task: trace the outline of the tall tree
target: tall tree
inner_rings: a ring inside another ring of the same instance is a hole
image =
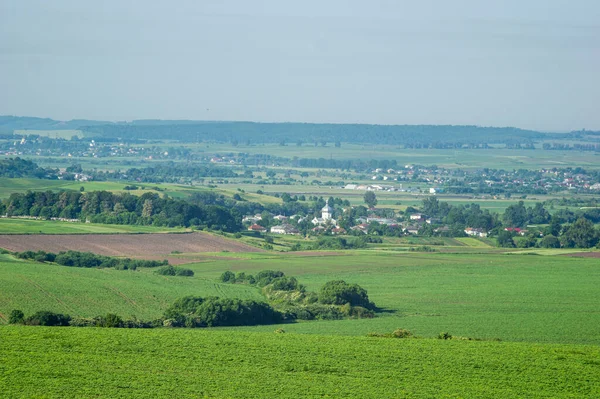
[[[369,208],[374,208],[377,204],[377,199],[375,193],[372,191],[367,191],[364,195],[363,199]]]

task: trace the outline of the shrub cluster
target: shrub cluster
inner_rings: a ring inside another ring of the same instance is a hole
[[[376,309],[375,304],[369,300],[366,290],[356,284],[349,284],[342,280],[328,281],[322,288],[319,293],[319,302],[323,304],[342,305],[349,304],[352,306],[357,306],[372,310]]]
[[[40,251],[36,252],[32,251],[18,252],[14,255],[22,259],[29,259],[41,262],[53,262],[63,266],[93,268],[91,267],[104,268],[114,268],[118,270],[136,270],[138,267],[143,268],[150,268],[168,265],[168,260],[159,261],[124,258],[118,258],[95,254],[90,252],[71,251],[63,251],[56,254],[50,252]]]
[[[390,333],[384,333],[384,334],[372,332],[367,334],[368,337],[390,338],[416,338],[412,332],[406,329],[399,328]]]
[[[306,320],[324,319],[333,320],[350,317],[361,318],[369,318],[374,317],[374,311],[378,308],[369,300],[366,290],[355,284],[349,284],[341,280],[327,282],[318,293],[312,292],[307,292],[305,287],[296,278],[286,276],[282,271],[264,270],[253,276],[240,271],[237,275],[230,271],[224,272],[220,278],[220,282],[229,283],[249,284],[262,288],[262,292],[277,309],[284,313],[286,318]]]
[[[194,276],[194,272],[190,269],[179,267],[175,267],[171,265],[167,265],[169,266],[164,266],[159,268],[155,273],[160,274],[158,275],[177,276],[184,276],[189,277]]]
[[[279,312],[275,310],[267,303],[247,300],[211,297],[204,298],[200,297],[188,296],[178,300],[168,309],[164,312],[164,325],[176,327],[203,327],[226,326],[259,325],[280,323],[283,319],[283,315]]]
[[[26,318],[24,314],[21,310],[12,310],[8,319],[10,324],[21,324],[33,326],[61,326],[84,327],[128,328],[150,328],[162,325],[162,321],[146,322],[135,319],[127,320],[123,320],[120,316],[110,313],[106,315],[89,318],[72,317],[68,315],[47,311],[39,311]]]

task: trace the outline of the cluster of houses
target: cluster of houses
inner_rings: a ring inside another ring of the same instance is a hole
[[[418,234],[424,224],[436,224],[441,221],[434,219],[420,213],[416,213],[409,216],[409,220],[405,223],[401,223],[394,219],[382,217],[360,217],[355,220],[356,224],[349,229],[352,231],[368,234],[371,227],[374,222],[392,229],[400,229],[406,234],[414,235]],[[262,216],[258,214],[244,217],[242,221],[249,224],[248,231],[263,233],[269,232],[274,234],[297,235],[301,233],[298,228],[288,222],[290,219],[299,222],[307,221],[307,217],[303,217],[295,215],[289,217],[281,215],[274,216],[273,219],[281,223],[268,229],[260,224]],[[315,217],[310,221],[314,227],[310,230],[314,233],[318,233],[329,232],[334,235],[342,235],[349,232],[342,227],[338,226],[338,222],[333,217],[333,208],[327,203],[321,210],[321,217]],[[470,236],[481,237],[487,237],[488,231],[484,229],[470,227],[465,229],[465,233]],[[450,232],[450,229],[446,226],[435,228],[435,232],[441,234]]]
[[[333,234],[345,234],[346,230],[337,226],[337,221],[333,217],[334,210],[327,202],[321,211],[321,217],[314,217],[311,221],[315,227],[311,230],[315,232],[321,232],[329,229]],[[300,234],[299,230],[291,224],[287,223],[288,219],[293,219],[300,223],[308,218],[295,215],[288,217],[281,215],[273,216],[273,219],[283,223],[282,224],[270,227],[270,232],[276,234],[288,234],[295,235]],[[249,222],[253,223],[248,228],[249,231],[254,231],[263,233],[268,231],[266,228],[258,224],[256,224],[262,220],[262,215],[256,215],[252,216],[247,216],[242,219],[242,222]]]

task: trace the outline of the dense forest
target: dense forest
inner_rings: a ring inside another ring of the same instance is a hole
[[[472,144],[493,143],[529,143],[533,140],[542,138],[544,133],[514,128],[504,128],[469,126],[431,125],[382,125],[336,124],[284,123],[224,122],[199,122],[187,124],[158,124],[154,125],[120,124],[85,126],[81,128],[88,136],[95,137],[161,139],[174,139],[187,142],[208,141],[250,143],[310,144],[315,145],[340,142],[388,144],[458,143]]]

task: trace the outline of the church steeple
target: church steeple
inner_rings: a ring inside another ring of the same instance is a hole
[[[326,204],[322,209],[322,219],[327,220],[332,219],[333,213],[333,209],[329,204],[329,199]]]

